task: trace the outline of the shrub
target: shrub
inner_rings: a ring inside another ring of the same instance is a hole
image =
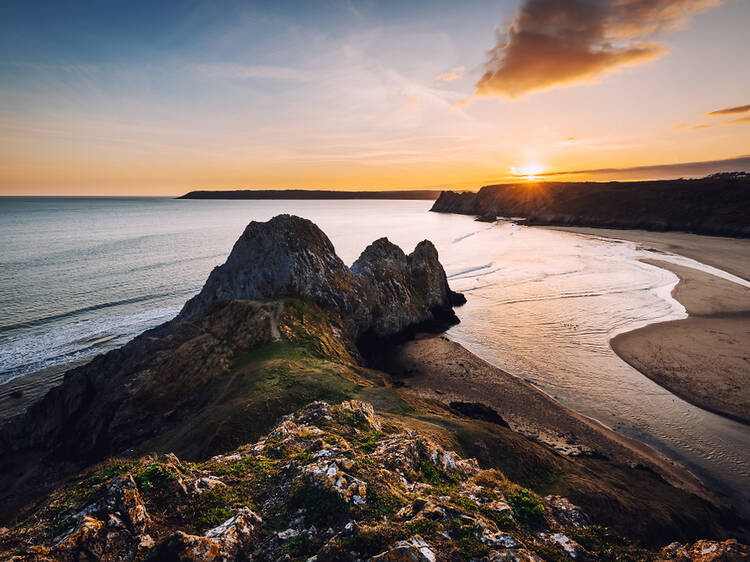
[[[528,490],[523,488],[506,495],[509,503],[513,509],[515,519],[522,525],[532,528],[538,528],[543,526],[545,522],[545,510],[543,504]]]

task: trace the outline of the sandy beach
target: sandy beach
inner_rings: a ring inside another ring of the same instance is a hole
[[[389,359],[385,369],[399,379],[406,389],[424,399],[437,401],[447,405],[457,402],[480,403],[492,409],[515,431],[551,447],[564,455],[602,456],[620,464],[647,467],[675,486],[708,497],[699,481],[690,473],[662,456],[648,446],[620,434],[587,417],[572,411],[529,383],[488,363],[445,336],[427,336],[400,345]]]
[[[673,272],[681,279],[672,294],[684,307],[689,315],[687,319],[650,325],[638,330],[619,335],[611,341],[612,348],[624,360],[656,382],[687,401],[706,409],[750,424],[750,389],[747,384],[750,376],[750,289],[703,272],[658,260],[645,261]],[[683,255],[746,279],[750,279],[750,240],[696,235],[684,233],[670,233],[566,227],[559,230],[632,241],[650,249]]]

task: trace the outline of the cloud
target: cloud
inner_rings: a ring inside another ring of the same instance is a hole
[[[745,105],[736,107],[726,108],[717,110],[707,113],[706,116],[722,116],[750,112],[750,105]]]
[[[724,123],[728,124],[741,124],[750,123],[750,115],[747,115]]]
[[[505,33],[499,33],[496,44],[490,51],[484,74],[476,85],[475,95],[517,97],[532,91],[573,83],[595,81],[603,74],[655,59],[666,52],[666,48],[654,41],[654,36],[664,31],[683,27],[691,15],[717,4],[722,0],[525,0]]]
[[[198,64],[192,65],[193,70],[203,75],[214,78],[244,79],[280,80],[285,81],[308,81],[313,79],[313,75],[307,71],[295,68],[281,66],[265,65],[248,65],[229,63],[217,63],[213,64]]]
[[[402,109],[409,108],[418,105],[420,101],[419,97],[409,95],[403,92],[397,92],[393,97],[399,100],[401,100],[402,104]]]
[[[620,168],[604,168],[569,171],[548,172],[540,175],[546,178],[551,178],[559,176],[575,176],[579,175],[594,176],[600,179],[613,177],[617,179],[652,178],[699,177],[718,172],[745,170],[750,169],[750,154],[731,158],[716,160],[654,165]]]
[[[449,72],[442,73],[435,77],[434,82],[451,82],[457,80],[462,77],[465,69],[466,68],[462,66],[452,68]]]

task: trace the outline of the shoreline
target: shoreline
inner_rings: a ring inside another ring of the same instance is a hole
[[[432,400],[450,407],[452,403],[482,404],[492,410],[514,431],[534,441],[540,442],[564,456],[585,458],[590,457],[603,457],[622,465],[645,468],[659,475],[674,486],[714,502],[719,501],[716,495],[709,491],[697,477],[680,464],[668,458],[643,442],[626,436],[593,419],[568,408],[546,393],[519,377],[503,370],[480,358],[458,343],[442,335],[426,335],[399,345],[385,361],[384,370],[396,378],[405,390],[425,400]]]
[[[750,390],[746,384],[750,361],[750,289],[708,273],[656,258],[639,260],[672,272],[680,279],[670,294],[687,310],[688,318],[655,323],[616,335],[610,341],[610,346],[619,357],[644,375],[675,395],[696,406],[750,426]],[[553,227],[558,230],[591,236],[630,241],[645,249],[678,254],[725,271],[745,280],[750,279],[750,240],[706,236],[684,233],[661,233],[588,228]]]

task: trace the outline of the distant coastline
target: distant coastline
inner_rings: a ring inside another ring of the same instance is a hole
[[[347,191],[323,190],[286,189],[280,190],[224,190],[220,191],[202,190],[192,191],[181,196],[177,199],[193,199],[248,200],[280,199],[285,200],[362,200],[367,199],[390,200],[436,200],[440,194],[441,190],[405,190],[383,191]]]
[[[484,186],[477,192],[463,192],[443,191],[431,209],[435,212],[477,215],[480,220],[493,221],[499,216],[525,218],[525,224],[545,226],[566,226],[663,231],[680,231],[699,234],[739,237],[750,237],[750,176],[743,172],[717,174],[699,179],[620,182],[526,182]]]

